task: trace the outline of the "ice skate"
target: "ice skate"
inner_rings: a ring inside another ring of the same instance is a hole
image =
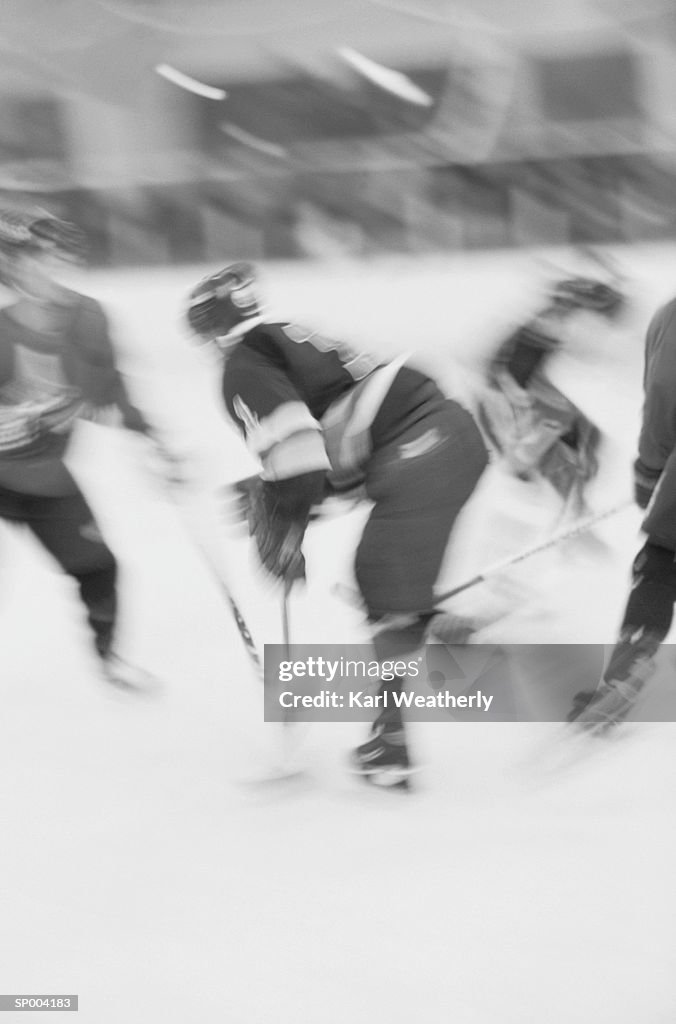
[[[659,646],[659,639],[651,635],[635,637],[627,637],[621,640],[614,653],[606,673],[607,677],[595,691],[582,691],[575,695],[572,708],[566,719],[580,730],[592,735],[604,735],[627,718],[634,707],[646,683],[655,672],[654,657]]]
[[[625,720],[631,712],[647,679],[654,669],[654,662],[646,661],[626,680],[605,682],[595,691],[582,691],[575,696],[573,707],[568,717],[568,721],[579,729],[593,735],[603,735]]]
[[[375,785],[387,788],[410,789],[410,777],[416,770],[411,764],[403,730],[391,731],[376,727],[371,737],[352,752],[353,771]]]

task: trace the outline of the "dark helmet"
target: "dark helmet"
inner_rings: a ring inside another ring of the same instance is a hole
[[[84,234],[73,224],[62,220],[43,209],[35,207],[25,208],[0,207],[0,254],[7,260],[23,252],[36,252],[55,253],[66,259],[80,261],[84,256],[86,247]]]
[[[550,294],[550,300],[553,307],[562,311],[588,310],[610,318],[617,314],[625,304],[625,297],[618,288],[595,279],[579,277],[560,281],[554,286]]]
[[[253,266],[247,262],[237,262],[201,280],[191,291],[188,302],[187,319],[191,330],[198,336],[206,340],[210,340],[227,335],[240,325],[250,319],[259,315],[261,311],[255,289],[256,272]]]

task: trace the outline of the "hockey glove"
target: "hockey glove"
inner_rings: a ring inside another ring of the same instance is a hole
[[[281,507],[275,485],[259,479],[248,491],[248,514],[249,532],[255,542],[260,560],[265,570],[273,577],[289,582],[305,580],[305,562],[301,547],[307,523],[307,516],[299,520]]]
[[[219,488],[218,495],[223,517],[227,525],[236,528],[244,524],[250,524],[250,510],[252,503],[252,495],[255,494],[261,483],[261,479],[257,474],[249,477],[236,480]]]
[[[634,464],[634,497],[636,502],[640,509],[645,510],[649,504],[661,475],[661,471],[647,468],[638,457]]]
[[[222,487],[219,492],[224,520],[229,526],[236,528],[249,522],[249,513],[253,498],[261,484],[261,479],[258,474],[232,482]],[[362,484],[339,490],[335,489],[326,481],[324,490],[316,499],[309,512],[308,522],[313,523],[340,513],[366,500],[366,494]]]

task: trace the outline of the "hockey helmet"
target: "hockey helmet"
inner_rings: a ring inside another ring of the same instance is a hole
[[[563,311],[588,310],[610,318],[616,315],[625,304],[625,296],[617,287],[592,278],[577,277],[560,281],[553,287],[550,297],[553,306]]]
[[[255,269],[250,263],[242,261],[231,264],[220,271],[202,279],[191,291],[188,302],[187,318],[190,329],[197,336],[208,341],[228,335],[248,320],[259,315],[261,311],[255,288]]]

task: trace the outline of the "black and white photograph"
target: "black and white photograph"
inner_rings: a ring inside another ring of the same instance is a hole
[[[670,0],[343,0],[0,0],[0,1024],[29,1021],[41,1013],[96,1024],[670,1024],[676,1022],[676,632],[676,9]]]

